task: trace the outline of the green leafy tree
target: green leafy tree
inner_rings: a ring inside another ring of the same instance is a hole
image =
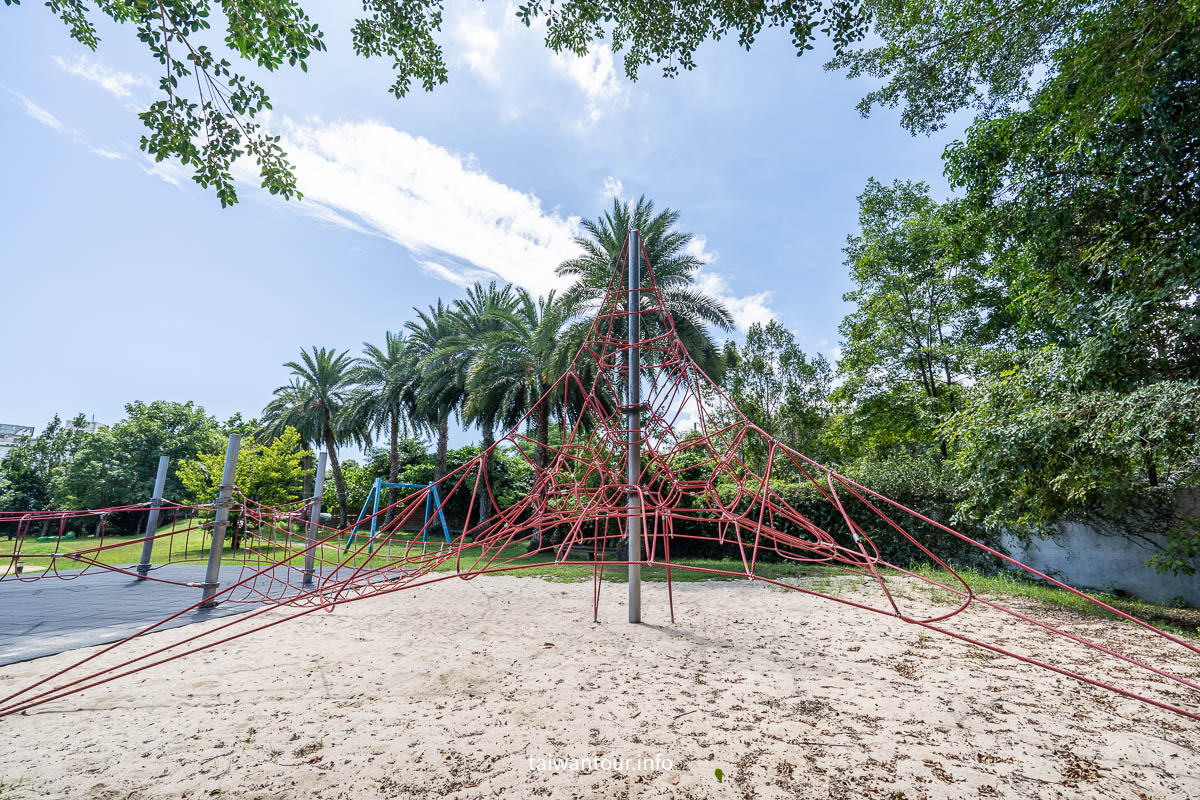
[[[7,489],[0,499],[0,510],[29,511],[46,509],[60,504],[64,500],[61,490],[63,472],[68,468],[84,439],[89,435],[85,430],[88,423],[85,415],[80,414],[65,424],[57,414],[42,430],[39,436],[25,437],[7,453],[0,465],[0,474],[6,481]]]
[[[859,104],[864,115],[876,106],[904,105],[902,123],[912,131],[936,129],[951,112],[970,106],[989,116],[1028,100],[1044,67],[1065,51],[1077,49],[1086,67],[1072,94],[1099,108],[1115,84],[1125,96],[1143,87],[1143,65],[1157,63],[1187,36],[1198,12],[1195,2],[1136,3],[1131,0],[1049,0],[1040,3],[932,0],[902,3],[873,0],[820,0],[810,3],[731,4],[710,0],[649,5],[621,0],[604,2],[526,0],[514,12],[526,26],[545,21],[544,45],[554,52],[581,54],[604,40],[622,57],[626,75],[635,80],[642,68],[656,64],[667,77],[695,68],[697,49],[707,41],[733,38],[748,51],[766,29],[786,30],[798,55],[811,49],[819,31],[829,37],[835,53],[827,67],[847,70],[850,77],[873,76],[882,84]],[[253,5],[176,0],[153,4],[103,2],[91,8],[81,0],[57,0],[48,6],[63,22],[70,37],[93,51],[100,47],[99,20],[130,27],[162,69],[157,98],[140,117],[147,130],[140,147],[155,159],[177,158],[226,205],[238,200],[230,167],[243,156],[257,163],[264,189],[285,197],[299,197],[295,179],[279,140],[255,120],[272,103],[264,87],[241,72],[250,65],[270,73],[286,65],[307,71],[309,59],[327,48],[323,32],[296,0],[259,0]],[[442,2],[383,3],[371,0],[350,27],[350,43],[356,55],[390,60],[395,76],[389,91],[402,98],[417,84],[429,92],[449,77],[439,37],[444,15]],[[1093,28],[1124,32],[1119,48],[1085,35]],[[1088,80],[1091,75],[1111,75],[1111,80]],[[870,33],[869,46],[858,46]]]
[[[838,366],[843,382],[833,397],[842,406],[844,418],[831,431],[851,457],[865,451],[923,447],[934,442],[946,456],[948,443],[936,430],[957,408],[982,348],[996,342],[1003,317],[993,312],[1001,303],[999,291],[981,266],[977,241],[955,224],[955,206],[939,206],[930,198],[926,184],[898,181],[891,188],[871,179],[860,198],[860,234],[850,236],[845,251],[855,288],[843,297],[857,307],[841,323],[843,353]]]
[[[1133,0],[1044,0],[1040,2],[996,2],[992,0],[919,0],[903,3],[869,0],[856,5],[861,18],[867,20],[874,37],[869,47],[841,47],[826,67],[847,70],[849,78],[872,76],[881,82],[858,105],[864,116],[875,107],[902,107],[901,124],[914,133],[940,129],[948,115],[963,108],[973,108],[984,118],[996,117],[1017,108],[1049,83],[1060,80],[1073,106],[1100,115],[1145,92],[1152,80],[1146,72],[1188,40],[1200,9],[1194,2],[1137,2]]]
[[[1200,536],[1193,520],[1162,515],[1173,504],[1163,492],[1146,491],[1149,486],[1195,487],[1200,480],[1200,380],[1160,381],[1131,391],[1096,388],[1087,380],[1087,371],[1068,349],[1048,347],[1014,369],[984,381],[946,426],[959,442],[954,462],[965,491],[958,509],[959,518],[1027,532],[1047,530],[1063,519],[1081,518],[1124,525],[1133,520],[1144,530],[1166,534],[1166,545],[1152,563],[1166,571],[1181,570],[1190,574],[1195,569],[1191,561],[1200,551]]]
[[[1200,23],[1194,6],[1187,25],[1179,20],[1187,4],[1166,4],[1149,16],[1145,8],[1129,9],[1128,17],[1090,19],[1077,41],[1060,49],[1050,68],[1055,75],[1032,99],[1029,108],[972,125],[966,139],[947,149],[947,173],[984,224],[994,258],[991,270],[1008,285],[1012,312],[1032,344],[1072,347],[1097,386],[1136,388],[1149,381],[1200,377],[1200,318],[1195,304],[1200,282],[1200,181],[1198,177],[1196,131],[1200,129]],[[1175,36],[1152,60],[1143,61],[1144,35],[1152,42]],[[1113,65],[1109,51],[1131,61],[1124,67]],[[1102,86],[1109,92],[1102,101],[1093,97]],[[1132,21],[1146,26],[1130,36]]]
[[[258,440],[251,433],[241,440],[235,474],[235,486],[244,496],[264,506],[281,506],[300,499],[305,475],[312,471],[305,468],[305,456],[312,455],[303,449],[300,435],[289,427],[266,443]],[[225,456],[223,452],[200,453],[196,458],[182,463],[177,471],[186,496],[195,504],[210,503],[216,498],[223,472]],[[243,520],[234,519],[229,531],[235,550],[240,546]]]
[[[311,453],[304,449],[299,434],[293,429],[288,428],[269,441],[260,441],[251,434],[240,442],[234,485],[249,499],[266,506],[279,506],[300,499],[305,471],[302,459]],[[224,467],[225,452],[200,453],[196,458],[180,464],[179,475],[185,497],[196,503],[209,503],[216,497]]]
[[[348,459],[341,465],[344,480],[347,502],[353,514],[353,519],[357,519],[357,514],[363,506],[378,475],[369,464],[362,464],[355,459]],[[323,502],[328,509],[336,506],[338,501],[335,488],[326,484]]]
[[[163,496],[168,498],[181,496],[183,489],[178,473],[179,465],[202,453],[223,452],[222,426],[201,407],[189,402],[156,401],[149,403],[137,401],[125,405],[126,416],[111,426],[83,438],[68,467],[64,470],[60,486],[63,499],[76,507],[97,508],[144,503],[151,497],[160,455],[167,455],[171,461]]]
[[[272,73],[285,64],[307,71],[310,59],[327,48],[323,32],[296,0],[256,0],[252,3],[223,2],[215,6],[199,0],[164,0],[155,4],[104,0],[90,7],[82,0],[54,0],[47,7],[64,22],[69,36],[94,52],[100,46],[99,21],[130,27],[162,69],[157,99],[139,115],[148,132],[141,138],[141,149],[157,160],[176,158],[192,170],[195,182],[214,189],[223,206],[238,201],[231,166],[243,156],[257,164],[264,189],[284,197],[301,197],[290,165],[277,137],[255,120],[272,105],[264,87],[239,71],[251,66]],[[863,35],[866,22],[857,5],[846,0],[826,0],[812,4],[732,6],[712,0],[686,5],[651,6],[621,1],[596,4],[573,0],[550,4],[530,0],[517,7],[516,14],[527,26],[542,18],[546,21],[545,45],[556,53],[584,54],[592,43],[610,37],[615,51],[625,50],[625,70],[632,79],[643,65],[659,64],[667,76],[694,67],[694,52],[704,42],[734,35],[748,49],[764,26],[787,29],[799,54],[810,48],[817,28],[825,30],[839,47]],[[368,0],[350,28],[350,44],[357,56],[389,59],[396,76],[389,89],[399,99],[416,84],[429,91],[449,78],[438,35],[443,21],[443,3],[437,0],[397,3]]]
[[[827,418],[832,371],[825,357],[819,354],[809,359],[799,346],[793,333],[773,319],[765,325],[756,322],[750,327],[744,344],[740,347],[730,340],[724,347],[725,375],[724,384],[733,403],[749,419],[770,435],[813,458],[822,459],[821,434]],[[760,469],[766,464],[766,451],[760,439],[753,437],[747,442],[747,462]]]
[[[1044,527],[1069,516],[1120,522],[1167,533],[1167,546],[1153,561],[1159,569],[1189,571],[1200,546],[1196,519],[1161,519],[1146,510],[1173,506],[1162,498],[1176,489],[1195,486],[1200,453],[1195,437],[1196,389],[1200,374],[1200,321],[1195,300],[1200,290],[1200,183],[1197,179],[1196,130],[1200,129],[1200,10],[1193,3],[1153,4],[1114,3],[1090,10],[1047,58],[1047,77],[1030,97],[1028,107],[979,119],[946,153],[947,173],[986,239],[991,272],[1004,284],[1022,348],[1009,367],[984,379],[946,429],[963,443],[956,463],[972,490],[962,516]]]

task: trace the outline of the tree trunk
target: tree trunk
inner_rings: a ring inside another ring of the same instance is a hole
[[[1155,462],[1151,451],[1149,447],[1143,445],[1142,450],[1143,463],[1146,470],[1149,486],[1156,487],[1159,485],[1159,480]]]
[[[482,438],[483,480],[481,480],[479,503],[479,523],[486,523],[491,516],[492,506],[490,492],[490,477],[491,455],[490,450],[494,444],[494,432],[492,424],[484,424],[482,432]]]
[[[548,466],[549,456],[548,444],[549,432],[550,410],[548,403],[544,402],[535,408],[536,437],[537,443],[535,450],[535,463],[540,470],[544,470]],[[543,547],[543,530],[540,525],[535,530],[528,546],[529,551],[535,551]],[[540,507],[544,501],[545,483],[538,490]]]
[[[327,427],[325,433],[325,441],[330,463],[334,476],[339,508],[339,528],[345,528],[347,524],[348,509],[347,504],[347,494],[341,469],[336,453],[336,443],[331,431]]]
[[[446,473],[447,450],[448,444],[448,422],[449,414],[447,413],[441,417],[438,427],[438,440],[437,444],[434,482],[439,481]]]
[[[301,466],[304,473],[302,481],[302,500],[307,501],[311,498],[312,490],[312,476],[308,472],[313,469],[311,452],[301,457]],[[306,450],[310,449],[305,445]]]
[[[393,409],[390,414],[390,445],[389,468],[389,482],[394,483],[398,482],[399,450],[398,440],[399,432],[399,422],[397,410]],[[389,487],[388,510],[385,516],[384,525],[390,522],[393,517],[394,511],[392,507],[397,501],[397,491],[396,487]]]
[[[539,467],[544,468],[548,466],[549,458],[549,450],[548,445],[550,418],[550,409],[548,403],[543,403],[537,407],[535,414],[537,446],[535,457],[535,461]]]

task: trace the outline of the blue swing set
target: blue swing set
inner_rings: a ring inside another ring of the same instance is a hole
[[[424,521],[421,532],[422,545],[427,543],[431,514],[435,507],[446,543],[450,543],[451,539],[436,484],[418,484],[386,482],[380,478],[376,478],[346,542],[345,549],[351,549],[357,534],[357,529],[367,515],[368,508],[371,508],[370,527],[368,538],[368,553],[373,551],[377,531],[381,489],[388,488],[429,489],[426,497]]]

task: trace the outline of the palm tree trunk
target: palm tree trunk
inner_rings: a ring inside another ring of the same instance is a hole
[[[312,475],[308,473],[312,468],[312,458],[311,453],[307,452],[301,457],[301,467],[303,472],[302,485],[302,500],[306,501],[310,498],[312,491]],[[305,452],[310,449],[305,442],[304,446]]]
[[[548,403],[543,402],[535,408],[535,417],[537,445],[535,451],[535,462],[538,468],[544,470],[548,464],[549,458],[548,444],[549,432],[550,408]],[[545,533],[540,525],[535,529],[528,548],[532,551],[542,547]],[[544,486],[539,491],[539,506],[544,497]]]
[[[536,423],[537,448],[535,461],[539,467],[544,468],[548,465],[549,459],[548,438],[549,440],[550,409],[548,403],[541,403],[535,411]]]
[[[484,424],[482,432],[483,479],[481,482],[479,504],[479,523],[483,523],[490,519],[492,511],[492,505],[490,495],[490,476],[491,456],[490,449],[494,443],[494,432],[492,424]]]
[[[435,482],[441,479],[445,474],[446,470],[448,439],[448,420],[449,414],[447,413],[440,418],[438,426],[438,436],[434,480]]]
[[[393,408],[390,414],[390,446],[389,469],[389,482],[396,483],[398,479],[399,448],[398,444],[399,432],[399,421],[397,411]],[[394,486],[389,488],[388,503],[389,507],[384,520],[385,525],[391,521],[394,512],[391,506],[397,502],[397,490]]]
[[[331,430],[327,427],[325,433],[325,442],[335,480],[339,509],[339,528],[345,528],[347,524],[348,509],[347,504],[347,494],[341,469],[336,453],[336,444]]]

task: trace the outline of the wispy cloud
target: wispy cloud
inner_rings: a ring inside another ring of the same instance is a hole
[[[18,104],[22,106],[27,116],[41,124],[58,132],[68,132],[67,126],[49,111],[35,103],[28,97],[10,88],[4,87],[13,96]]]
[[[128,157],[113,149],[95,144],[80,131],[66,124],[51,112],[39,105],[23,94],[0,83],[0,89],[7,91],[30,118],[56,132],[67,136],[92,153],[103,158],[113,160],[124,160]]]
[[[493,179],[469,157],[457,154],[424,139],[375,121],[326,123],[315,119],[300,123],[285,118],[278,129],[306,199],[289,207],[319,216],[326,221],[382,236],[408,249],[424,270],[462,286],[477,280],[498,277],[540,293],[562,285],[553,268],[578,250],[571,240],[578,230],[579,219],[543,208],[540,198]],[[256,183],[248,165],[240,165],[239,172],[246,181]]]
[[[450,33],[447,54],[452,63],[464,67],[487,85],[499,103],[502,118],[517,118],[533,108],[556,119],[566,127],[582,133],[612,111],[629,106],[630,86],[614,67],[613,54],[607,45],[597,42],[583,58],[570,53],[555,54],[547,50],[540,41],[545,35],[545,20],[537,20],[528,28],[517,19],[515,4],[480,6],[451,1],[446,9],[447,29]]]
[[[488,83],[495,85],[500,84],[501,74],[497,59],[502,43],[502,28],[489,24],[488,17],[485,9],[481,8],[473,13],[460,15],[452,31],[453,39],[458,45],[462,57],[469,69]]]
[[[73,59],[67,59],[55,54],[52,59],[59,68],[70,74],[95,83],[118,99],[127,99],[132,97],[134,88],[152,86],[152,81],[146,76],[133,74],[108,67],[94,59],[81,55]]]
[[[734,293],[727,276],[708,267],[720,257],[718,253],[708,250],[706,237],[699,235],[693,237],[687,245],[686,252],[702,261],[706,266],[696,273],[696,282],[699,289],[718,298],[730,312],[734,320],[735,327],[741,332],[746,332],[754,323],[765,324],[778,316],[769,304],[773,294],[768,291],[746,295],[738,295]]]
[[[613,55],[607,44],[594,44],[587,54],[581,57],[566,53],[555,55],[555,64],[576,86],[586,98],[586,123],[595,123],[605,116],[606,112],[614,108],[625,108],[628,104],[628,87],[615,70]]]
[[[624,195],[623,181],[610,175],[605,178],[601,191],[601,195],[605,200],[622,199]]]

